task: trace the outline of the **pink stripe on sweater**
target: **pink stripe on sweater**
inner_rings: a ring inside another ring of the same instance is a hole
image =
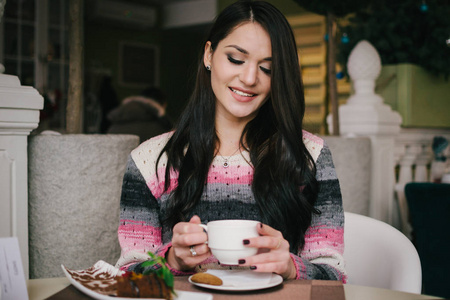
[[[342,243],[343,241],[343,235],[344,231],[343,228],[326,228],[322,226],[318,226],[314,227],[310,227],[307,231],[305,235],[305,241],[308,242],[318,242],[327,241],[333,243]]]
[[[118,230],[119,238],[119,242],[121,246],[123,253],[136,249],[143,249],[143,252],[151,251],[154,252],[154,250],[162,244],[161,233],[161,229],[153,227],[154,226],[145,225],[141,222],[137,222],[134,224],[128,224],[126,223],[128,220],[121,220],[121,224]],[[125,225],[123,225],[124,221],[125,221]]]
[[[152,226],[150,225],[146,225],[146,223],[142,221],[139,221],[122,219],[120,221],[119,231],[123,232],[126,234],[130,234],[136,232],[140,232],[143,234],[153,236],[161,236],[161,228]]]
[[[300,259],[297,259],[297,258],[294,254],[290,253],[291,261],[292,259],[296,272],[296,278],[294,279],[301,279],[301,276],[300,267],[304,268],[304,266]]]
[[[309,258],[319,255],[316,251],[320,251],[325,256],[330,254],[328,249],[334,249],[342,254],[344,250],[344,244],[343,235],[344,231],[343,228],[327,228],[323,226],[316,226],[309,228],[305,235],[305,245],[302,252],[302,256]],[[313,255],[310,257],[309,252]]]
[[[251,184],[253,177],[253,173],[250,168],[238,168],[235,166],[230,166],[227,174],[223,172],[217,172],[210,169],[210,172],[208,174],[208,183],[220,183],[241,184]],[[234,174],[231,176],[228,174]]]
[[[152,193],[156,199],[159,199],[164,192],[165,178],[165,166],[158,168],[158,177],[154,173],[147,182],[147,185]],[[173,191],[175,189],[178,184],[178,180],[177,179],[178,177],[177,172],[172,171],[170,175],[171,181],[169,188],[165,193],[169,193]]]
[[[301,257],[298,257],[290,253],[291,259],[298,263],[294,263],[296,270],[296,279],[307,279],[306,268],[306,267]]]

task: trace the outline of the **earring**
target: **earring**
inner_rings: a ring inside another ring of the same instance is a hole
[[[209,72],[211,70],[211,66],[209,65],[207,65],[206,68]]]

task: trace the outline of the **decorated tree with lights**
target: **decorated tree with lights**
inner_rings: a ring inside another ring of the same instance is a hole
[[[362,10],[368,5],[370,1],[352,0],[342,0],[338,1],[332,0],[322,0],[318,1],[304,0],[293,0],[296,2],[302,7],[307,10],[318,14],[326,16],[327,22],[327,33],[326,37],[327,41],[327,66],[328,88],[328,97],[332,107],[333,123],[333,135],[339,135],[338,98],[336,80],[336,38],[337,40],[336,22],[337,18],[346,16],[350,13],[356,12]],[[344,43],[348,42],[348,37],[345,35],[341,37],[341,41]]]
[[[404,0],[400,1],[388,0],[371,1],[370,6],[352,15],[348,16],[346,25],[339,28],[338,35],[344,35],[348,38],[347,43],[340,43],[338,60],[345,66],[350,52],[359,41],[364,39],[369,41],[378,51],[383,65],[389,64],[410,63],[418,65],[434,74],[444,75],[448,78],[450,74],[450,0]]]

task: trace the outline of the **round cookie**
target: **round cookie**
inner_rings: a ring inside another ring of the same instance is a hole
[[[213,285],[215,285],[219,286],[223,284],[222,280],[218,277],[211,274],[205,273],[198,273],[194,275],[191,278],[192,281],[198,283]]]

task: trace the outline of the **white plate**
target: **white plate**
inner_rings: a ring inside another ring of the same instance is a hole
[[[115,277],[124,273],[124,272],[105,262],[100,260],[90,268],[83,270],[71,270],[62,265],[61,266],[66,276],[73,286],[85,294],[95,299],[102,300],[129,300],[132,298],[116,297]],[[211,294],[182,291],[175,290],[177,297],[174,297],[174,300],[212,300],[213,298]],[[158,300],[158,298],[138,298],[145,300]]]
[[[256,284],[258,283],[251,284],[247,284],[249,285],[244,284],[237,286],[221,285],[221,286],[205,284],[197,283],[192,281],[191,278],[193,275],[188,278],[189,282],[194,285],[205,288],[210,289],[226,291],[250,291],[270,288],[278,285],[282,283],[283,279],[280,275],[276,274],[272,274],[272,277],[271,277],[269,282],[264,284]]]

